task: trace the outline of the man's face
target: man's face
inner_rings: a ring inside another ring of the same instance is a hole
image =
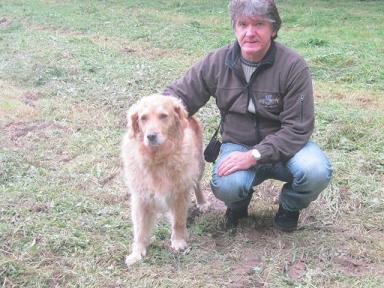
[[[271,39],[277,34],[272,30],[272,25],[271,21],[265,18],[258,16],[253,17],[241,17],[236,21],[235,26],[235,34],[239,44],[241,48],[242,56],[246,59],[255,62],[257,62],[261,60],[269,48],[271,43]]]

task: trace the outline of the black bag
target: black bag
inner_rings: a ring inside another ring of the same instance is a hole
[[[210,162],[210,163],[215,161],[217,158],[219,154],[221,145],[222,144],[221,141],[216,138],[212,138],[204,150],[204,157],[205,161]]]
[[[210,141],[204,150],[204,158],[206,162],[210,162],[210,163],[214,162],[217,158],[219,154],[221,145],[222,144],[220,140],[217,137],[219,131],[222,123],[222,120],[221,120],[219,125],[215,132],[210,140]]]
[[[224,122],[225,117],[230,108],[238,97],[234,97],[229,103],[227,107],[221,115],[221,117],[220,122],[218,127],[214,133],[210,141],[204,150],[204,157],[205,161],[210,162],[214,162],[217,158],[219,154],[222,143],[217,137],[218,133]]]

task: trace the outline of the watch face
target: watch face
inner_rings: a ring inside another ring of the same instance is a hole
[[[254,149],[253,148],[252,153],[253,157],[257,160],[259,160],[261,157],[261,155],[258,150]]]

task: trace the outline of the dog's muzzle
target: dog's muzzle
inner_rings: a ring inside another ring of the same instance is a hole
[[[149,132],[148,134],[147,132],[146,138],[146,142],[147,144],[153,146],[161,144],[159,143],[158,134],[157,132]]]

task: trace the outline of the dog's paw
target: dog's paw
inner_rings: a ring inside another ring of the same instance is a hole
[[[125,258],[125,264],[128,266],[130,266],[143,259],[146,254],[146,250],[145,246],[136,245],[134,244],[132,251],[132,253]]]
[[[139,253],[131,253],[130,255],[126,256],[125,260],[125,264],[128,266],[130,266],[143,259],[143,256]]]
[[[179,239],[181,240],[172,240],[171,243],[171,248],[177,251],[183,251],[188,248],[187,242],[183,239]]]
[[[208,211],[209,210],[211,205],[210,206],[210,202],[206,201],[207,202],[199,203],[197,205],[197,209],[198,207],[199,211],[204,213]]]

